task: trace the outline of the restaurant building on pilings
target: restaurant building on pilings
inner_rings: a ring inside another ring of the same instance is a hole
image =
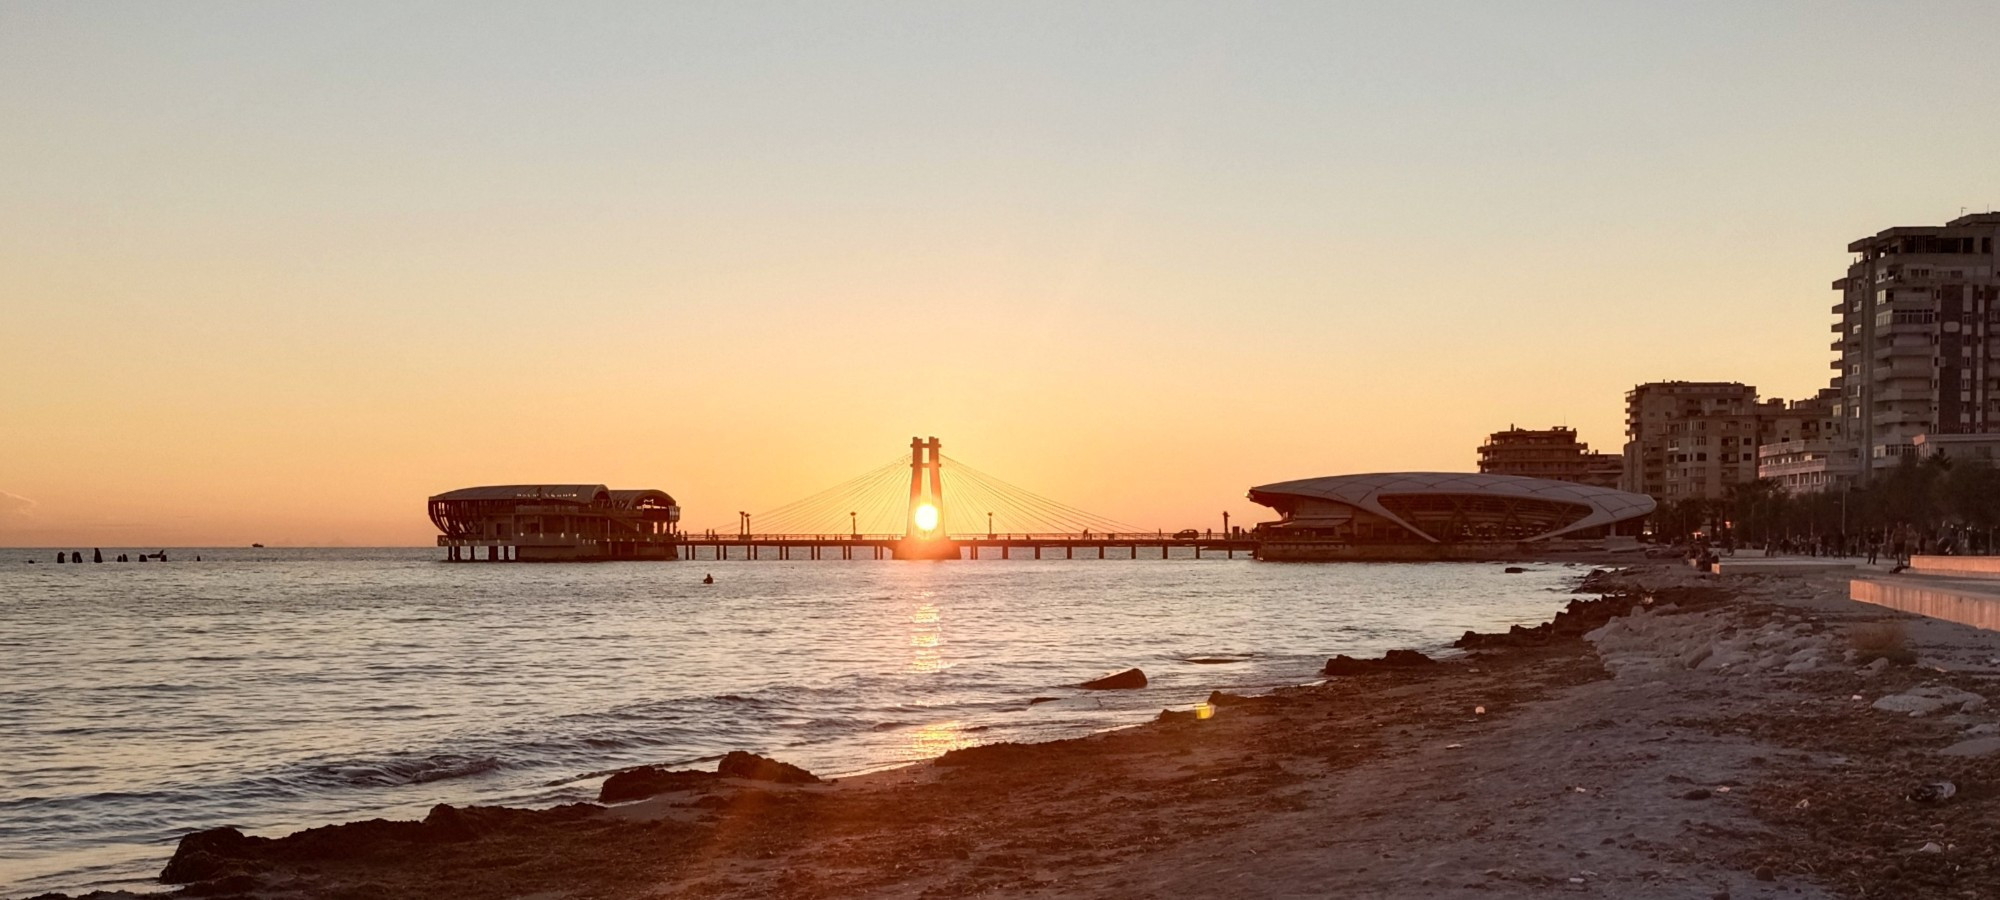
[[[464,488],[428,498],[429,516],[441,533],[436,544],[448,550],[447,560],[532,561],[677,560],[680,509],[669,494],[655,489],[613,490],[603,485],[490,485]]]

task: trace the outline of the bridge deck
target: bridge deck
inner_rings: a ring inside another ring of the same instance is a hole
[[[1024,558],[1078,558],[1077,550],[1095,551],[1095,559],[1172,559],[1174,549],[1191,550],[1196,559],[1206,552],[1219,552],[1231,559],[1238,553],[1253,553],[1258,542],[1245,538],[1198,537],[1186,538],[1128,535],[1086,537],[1039,535],[1035,536],[964,537],[922,542],[934,549],[926,553],[926,558],[994,558],[990,550],[997,550],[999,559],[1011,559],[1020,551]],[[899,536],[877,535],[843,536],[783,535],[688,536],[679,543],[686,549],[682,559],[743,559],[752,560],[894,558],[897,550],[911,543]]]

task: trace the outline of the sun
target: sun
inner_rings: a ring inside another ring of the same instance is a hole
[[[939,523],[939,511],[934,505],[926,503],[917,507],[913,516],[914,522],[920,531],[928,532],[936,529]]]

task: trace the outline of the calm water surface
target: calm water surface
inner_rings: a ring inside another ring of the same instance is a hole
[[[1580,570],[1545,564],[1513,576],[1490,564],[1262,564],[1244,560],[617,563],[588,565],[442,565],[435,550],[181,550],[167,563],[52,565],[53,551],[0,550],[0,895],[149,885],[183,832],[229,824],[260,835],[371,816],[420,818],[432,803],[548,804],[594,798],[602,771],[645,763],[700,764],[734,748],[763,752],[829,775],[926,758],[969,744],[1066,736],[1142,721],[1166,707],[1185,707],[1217,688],[1241,691],[1312,681],[1327,655],[1444,645],[1463,631],[1547,619]],[[1137,692],[1087,693],[1064,686],[1130,665],[1144,668],[1153,685]],[[1238,657],[1232,664],[1192,663],[1195,657]]]

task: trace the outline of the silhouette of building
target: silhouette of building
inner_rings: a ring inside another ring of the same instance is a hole
[[[659,490],[611,490],[603,485],[512,485],[463,488],[428,498],[429,516],[440,531],[438,546],[448,548],[451,561],[479,559],[483,547],[485,560],[562,561],[677,558],[679,508],[671,496]]]
[[[1993,433],[2000,430],[2000,345],[1992,342],[2000,323],[2000,272],[1996,272],[1996,236],[2000,236],[2000,212],[1957,217],[1942,226],[1894,227],[1848,244],[1855,257],[1846,275],[1831,284],[1843,296],[1831,311],[1836,314],[1832,390],[1837,397],[1842,447],[1862,481],[1917,452],[1917,436]]]
[[[1587,444],[1578,442],[1575,429],[1559,426],[1544,430],[1521,429],[1510,425],[1509,430],[1492,433],[1478,449],[1478,468],[1481,473],[1525,476],[1617,488],[1622,474],[1622,455],[1590,451]]]
[[[1759,478],[1760,446],[1821,438],[1830,427],[1831,401],[1824,393],[1820,397],[1788,404],[1781,399],[1759,400],[1755,388],[1741,383],[1668,381],[1637,385],[1627,395],[1627,440],[1623,457],[1622,489],[1651,496],[1662,502],[1726,497],[1731,486]]]

